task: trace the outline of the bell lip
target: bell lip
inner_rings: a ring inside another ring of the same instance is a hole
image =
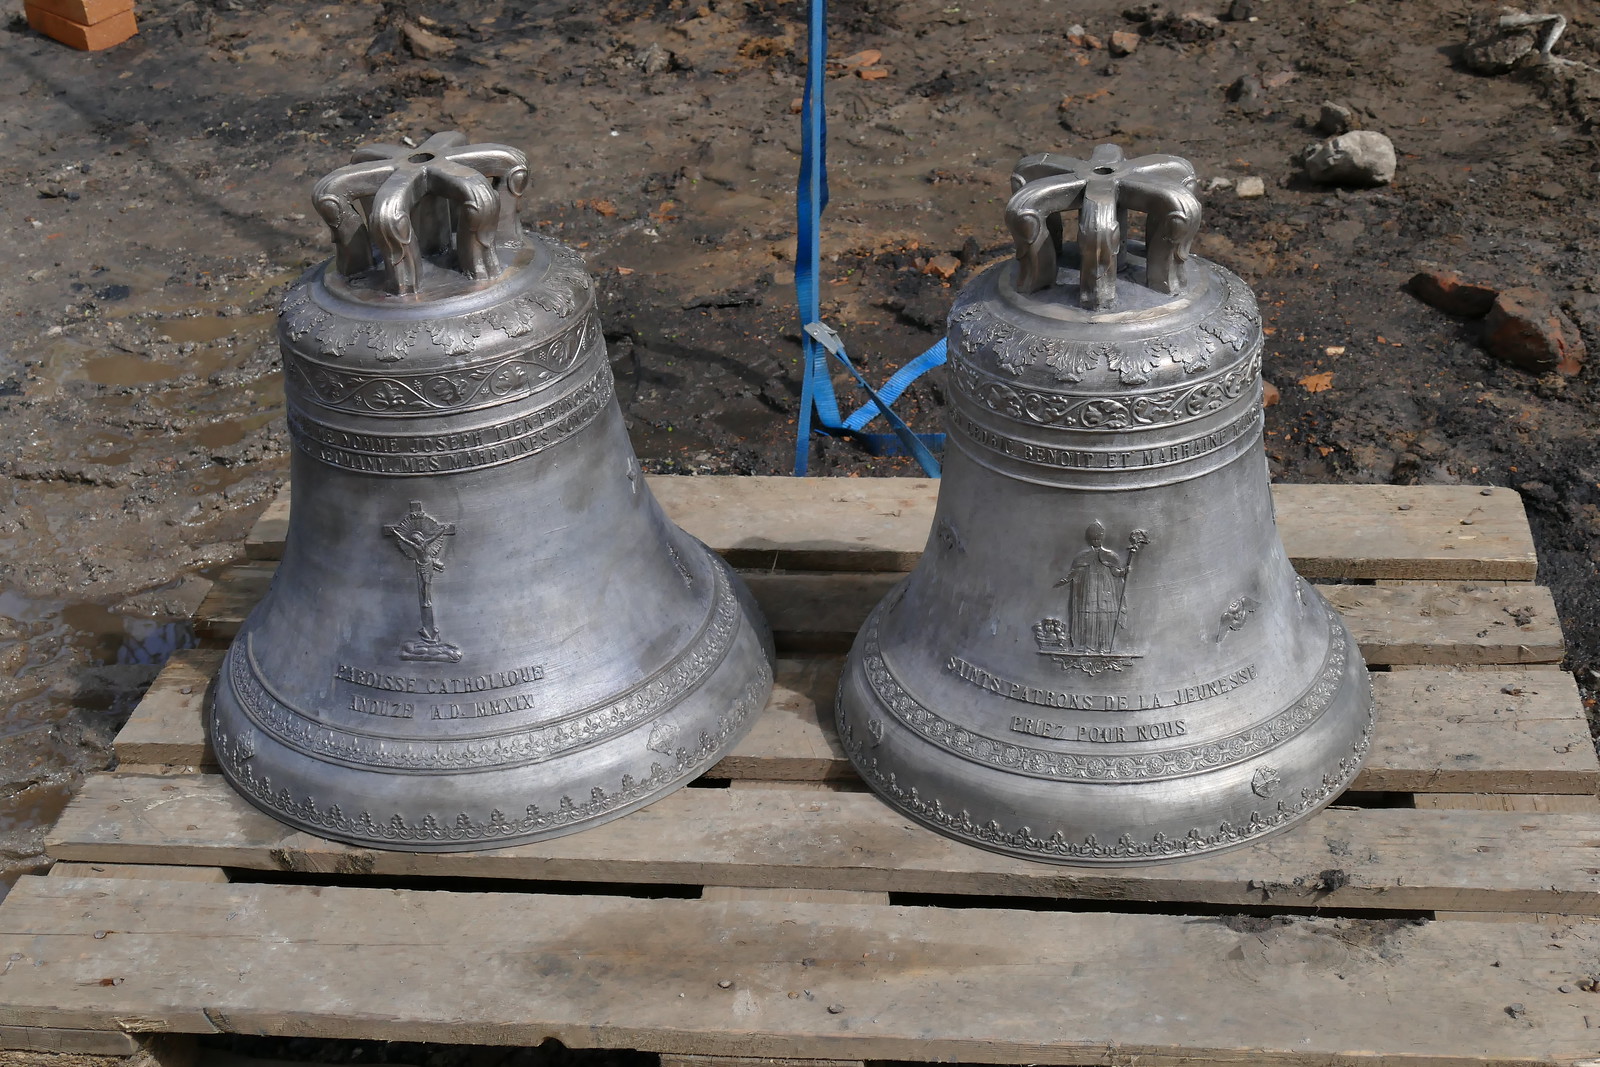
[[[492,851],[566,836],[616,820],[684,788],[724,758],[746,737],[770,700],[775,684],[775,651],[770,627],[749,589],[728,564],[697,539],[683,535],[729,577],[739,618],[731,645],[721,660],[684,698],[653,716],[649,723],[686,710],[689,719],[715,721],[730,714],[736,719],[705,755],[692,760],[658,786],[594,815],[523,834],[436,841],[401,841],[343,833],[263,801],[259,793],[243,783],[230,765],[224,737],[219,744],[218,720],[224,713],[221,695],[226,674],[219,668],[205,690],[203,722],[208,743],[216,757],[217,769],[237,795],[273,821],[316,837],[367,849],[401,853],[435,853]],[[226,714],[248,725],[269,743],[311,764],[353,768],[315,759],[286,747],[255,724],[231,696]],[[522,765],[469,775],[528,775],[530,768],[560,766],[561,758],[540,764]],[[356,774],[391,780],[463,776],[450,774],[396,775],[377,770],[355,770]],[[642,723],[593,747],[624,744],[639,734]],[[570,793],[594,788],[593,781],[572,783]],[[509,808],[526,801],[513,795],[503,803]],[[620,765],[609,769],[622,774]]]
[[[901,814],[922,826],[951,840],[995,854],[1053,866],[1092,870],[1112,868],[1125,869],[1173,865],[1247,848],[1265,840],[1302,829],[1306,823],[1335,802],[1360,773],[1361,766],[1359,762],[1354,771],[1325,798],[1291,820],[1229,842],[1202,849],[1153,858],[1122,858],[1092,859],[1056,857],[1044,853],[1009,849],[981,839],[953,834],[874,788],[874,794]]]
[[[378,838],[343,832],[265,802],[260,793],[241,781],[217,742],[219,717],[225,712],[217,698],[220,672],[208,688],[206,729],[218,758],[218,770],[240,798],[276,822],[316,837],[369,849],[401,853],[479,852],[507,848],[566,836],[616,820],[688,786],[731,752],[750,732],[769,699],[774,685],[771,647],[759,617],[747,618],[735,650],[692,695],[661,715],[687,710],[690,718],[713,719],[718,715],[737,715],[727,733],[705,754],[673,772],[659,785],[604,811],[527,833],[490,837],[479,836],[435,841]],[[733,699],[712,705],[703,694],[742,670],[750,679]],[[596,785],[590,780],[548,785],[545,791],[579,793]],[[525,801],[509,788],[500,805],[514,808]],[[623,745],[638,729],[610,740],[609,745]],[[363,770],[360,774],[389,780],[398,776]],[[226,714],[248,720],[240,709],[232,708]],[[510,775],[527,767],[488,773]],[[495,807],[494,800],[484,800],[480,807]],[[352,811],[360,808],[360,800],[348,804]],[[374,826],[389,825],[374,816]],[[707,706],[695,708],[697,700]]]
[[[872,746],[856,737],[847,716],[848,695],[852,681],[862,689],[862,698],[875,706],[879,701],[861,666],[861,640],[852,647],[839,683],[835,703],[835,723],[843,749],[863,782],[893,810],[950,840],[996,854],[1054,866],[1093,869],[1157,866],[1217,855],[1300,827],[1337,800],[1358,776],[1369,753],[1376,720],[1376,706],[1369,673],[1351,634],[1344,632],[1352,652],[1346,662],[1339,686],[1347,695],[1335,697],[1328,711],[1334,728],[1360,710],[1359,729],[1338,755],[1337,763],[1324,756],[1322,786],[1306,808],[1219,843],[1157,855],[1085,857],[1008,846],[973,835],[929,817],[891,792],[879,775],[863,767],[864,757]],[[1189,837],[1181,832],[1170,836],[1152,824],[1121,829],[1124,837],[1141,830],[1147,835],[1135,843],[1183,842]],[[1062,782],[1062,789],[1109,791],[1144,787],[1144,783],[1114,783],[1092,784]],[[912,732],[905,731],[912,752],[937,752],[942,757],[962,758],[941,749]],[[1260,752],[1232,766],[1236,767],[1263,766],[1270,753]],[[1005,772],[988,770],[980,780],[1006,782]],[[1234,831],[1230,822],[1218,822],[1218,832]],[[1349,725],[1334,735],[1350,736]],[[879,711],[882,718],[892,720],[895,716]],[[1248,831],[1253,823],[1245,821],[1241,830]],[[1335,619],[1335,625],[1344,628],[1342,620]],[[862,633],[873,624],[870,618]],[[866,714],[858,708],[858,719]],[[884,609],[881,603],[873,615]],[[1340,770],[1336,778],[1329,771]]]

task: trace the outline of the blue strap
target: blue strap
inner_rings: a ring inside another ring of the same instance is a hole
[[[801,408],[798,420],[795,472],[798,477],[807,474],[813,420],[819,432],[851,434],[876,455],[911,454],[930,477],[939,477],[940,467],[932,452],[943,449],[944,434],[914,434],[891,406],[918,376],[945,362],[945,343],[942,339],[891,377],[881,390],[874,390],[846,354],[841,338],[819,320],[820,224],[827,203],[825,94],[826,50],[825,0],[811,0],[809,7],[807,74],[802,105],[802,159],[797,194],[797,243],[795,283],[802,330],[803,363]],[[828,368],[830,355],[846,369],[870,399],[846,418],[842,417]],[[889,423],[890,434],[864,432],[865,427],[880,415]]]

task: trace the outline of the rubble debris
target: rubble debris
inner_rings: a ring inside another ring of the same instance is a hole
[[[1212,40],[1222,35],[1221,21],[1216,17],[1207,13],[1191,10],[1166,18],[1163,29],[1174,38],[1184,43]]]
[[[1545,292],[1528,286],[1519,286],[1500,291],[1484,320],[1483,344],[1486,350],[1497,359],[1535,374],[1544,374],[1552,371],[1569,376],[1579,373],[1586,357],[1586,348],[1576,327]]]
[[[412,22],[407,21],[401,25],[401,35],[407,49],[414,57],[427,61],[435,60],[447,57],[454,53],[457,46],[454,42],[443,36],[431,32]]]
[[[636,57],[635,64],[642,73],[648,76],[660,73],[670,69],[673,61],[673,54],[658,43],[653,43]]]
[[[1376,131],[1359,130],[1332,137],[1309,148],[1302,159],[1309,177],[1315,182],[1333,185],[1368,186],[1386,184],[1394,179],[1397,163],[1394,146],[1387,136]]]
[[[1462,58],[1467,68],[1477,73],[1492,75],[1507,73],[1531,56],[1537,55],[1537,62],[1567,66],[1588,66],[1574,61],[1554,57],[1551,52],[1567,26],[1565,16],[1553,13],[1529,13],[1502,6],[1497,11],[1477,13],[1468,20],[1467,41],[1463,47]]]
[[[1128,31],[1114,31],[1110,36],[1109,49],[1112,55],[1121,56],[1131,55],[1137,48],[1140,40],[1138,33]]]
[[[1355,115],[1353,109],[1343,103],[1332,101],[1325,101],[1320,106],[1314,129],[1325,136],[1337,136],[1348,132],[1355,126]]]
[[[1405,290],[1426,304],[1448,314],[1465,318],[1480,318],[1487,314],[1495,302],[1497,291],[1492,287],[1463,280],[1456,272],[1445,270],[1423,270],[1415,274],[1405,285]]]
[[[1236,194],[1241,199],[1256,199],[1265,196],[1265,182],[1260,176],[1246,176],[1238,180],[1236,187]]]

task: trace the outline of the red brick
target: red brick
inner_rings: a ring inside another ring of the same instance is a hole
[[[131,8],[91,25],[84,25],[37,8],[30,1],[25,8],[30,28],[78,50],[102,50],[121,43],[137,33],[135,15]]]
[[[27,6],[78,24],[84,27],[93,26],[108,19],[133,10],[135,0],[27,0]]]

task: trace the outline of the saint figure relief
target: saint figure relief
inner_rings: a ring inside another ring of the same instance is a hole
[[[1097,520],[1084,531],[1087,547],[1074,558],[1067,576],[1057,581],[1056,586],[1068,586],[1066,636],[1070,652],[1109,653],[1113,651],[1124,617],[1127,584],[1137,553],[1149,540],[1144,531],[1136,529],[1130,536],[1126,556],[1105,547],[1106,530]]]

